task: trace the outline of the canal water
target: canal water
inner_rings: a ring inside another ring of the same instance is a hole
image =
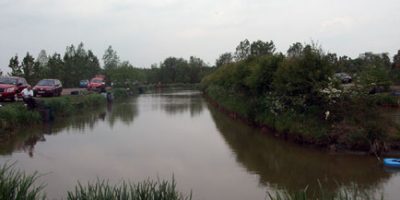
[[[194,199],[209,200],[247,199],[262,200],[270,193],[283,189],[294,191],[302,189],[317,190],[320,183],[325,190],[335,191],[345,188],[357,188],[367,193],[378,195],[383,194],[386,199],[400,199],[400,172],[382,167],[376,158],[352,154],[334,154],[296,145],[273,137],[273,133],[263,133],[232,119],[221,113],[206,102],[199,91],[182,90],[147,94],[90,111],[82,111],[78,116],[60,120],[51,124],[28,128],[10,138],[2,139],[0,143],[0,164],[16,162],[15,166],[28,172],[38,171],[42,175],[38,181],[46,184],[45,192],[50,199],[66,198],[66,191],[73,189],[77,182],[85,183],[99,178],[108,180],[113,183],[120,183],[123,179],[135,182],[148,179],[176,179],[178,190],[187,194],[192,191]]]

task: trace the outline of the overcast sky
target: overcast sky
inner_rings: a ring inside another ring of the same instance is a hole
[[[355,57],[363,52],[370,51],[378,53],[387,52],[392,56],[400,49],[400,0],[394,0],[202,0],[61,0],[0,0],[0,68],[7,72],[9,59],[17,53],[21,59],[29,51],[35,58],[42,48],[49,54],[56,52],[63,54],[67,45],[83,42],[86,49],[90,49],[101,59],[107,46],[112,45],[122,60],[126,60],[138,67],[149,67],[153,63],[158,63],[170,56],[187,58],[192,55],[202,58],[209,64],[214,64],[216,57],[225,52],[232,52],[240,41],[247,38],[251,41],[260,39],[266,41],[273,40],[279,51],[285,52],[291,43],[316,41],[327,51]]]

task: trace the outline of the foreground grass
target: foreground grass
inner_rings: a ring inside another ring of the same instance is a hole
[[[9,165],[5,164],[0,169],[0,199],[9,200],[28,200],[45,199],[43,192],[42,194],[43,185],[37,185],[36,183],[39,176],[35,173],[29,175],[24,172],[15,169],[13,164]]]
[[[177,191],[176,186],[174,179],[173,178],[171,182],[167,181],[157,181],[147,180],[142,182],[136,183],[128,183],[124,181],[122,184],[115,185],[111,185],[108,181],[101,180],[97,180],[96,182],[85,185],[78,183],[74,191],[69,191],[67,199],[70,200],[125,200],[188,200],[192,198],[191,195],[185,196]]]
[[[384,200],[383,194],[379,197],[374,194],[370,192],[359,189],[355,183],[347,187],[341,186],[338,190],[334,192],[330,192],[324,189],[320,183],[319,187],[319,191],[310,191],[307,187],[302,190],[294,192],[289,192],[286,190],[277,191],[274,193],[268,193],[267,199],[270,200],[312,200],[316,199],[321,200],[379,200],[377,199]]]
[[[192,194],[186,195],[177,190],[174,178],[170,181],[162,180],[152,181],[154,180],[146,180],[138,183],[126,182],[124,181],[119,184],[110,184],[108,181],[99,179],[97,181],[84,184],[78,183],[73,191],[67,191],[67,200],[188,200],[192,199]],[[47,199],[43,190],[45,185],[36,183],[39,177],[37,172],[30,174],[15,169],[15,165],[4,164],[0,169],[0,199],[15,200],[28,200]],[[331,192],[324,189],[320,183],[319,191],[310,191],[307,187],[303,190],[292,192],[285,190],[281,190],[268,194],[266,199],[273,200],[312,200],[316,199],[323,200],[361,200],[383,199],[383,196],[377,198],[374,193],[359,189],[355,183],[349,186],[340,186],[338,190]]]
[[[177,191],[175,181],[172,177],[172,181],[160,180],[155,181],[149,180],[143,181],[138,183],[126,182],[125,181],[120,184],[112,185],[107,181],[98,179],[97,181],[86,185],[78,184],[73,191],[67,191],[67,200],[188,200],[192,199],[192,195],[184,195]],[[43,191],[45,185],[41,184],[37,185],[38,173],[35,173],[28,175],[24,172],[15,169],[14,164],[4,164],[0,169],[0,200],[30,200],[47,199]]]

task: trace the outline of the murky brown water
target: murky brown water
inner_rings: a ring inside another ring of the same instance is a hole
[[[71,190],[78,181],[82,182],[93,181],[98,177],[108,179],[114,183],[124,180],[140,181],[149,178],[176,179],[180,191],[188,193],[192,190],[194,199],[216,200],[241,199],[265,199],[267,192],[282,188],[296,190],[304,188],[308,185],[309,189],[316,189],[319,180],[328,190],[339,190],[338,182],[343,186],[356,186],[374,193],[383,193],[386,199],[400,199],[400,174],[395,171],[384,169],[375,158],[356,155],[335,155],[313,149],[298,146],[269,136],[225,116],[207,104],[198,91],[178,91],[143,95],[125,102],[119,103],[93,111],[80,113],[77,117],[58,121],[52,125],[30,128],[0,143],[0,164],[17,161],[17,167],[29,172],[38,171],[44,175],[39,180],[47,184],[46,192],[50,198],[66,197],[66,190]]]

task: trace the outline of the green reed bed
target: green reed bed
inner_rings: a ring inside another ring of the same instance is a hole
[[[154,180],[147,180],[136,183],[123,181],[121,184],[111,184],[107,181],[98,179],[98,180],[92,183],[90,182],[85,185],[78,182],[73,191],[68,191],[66,200],[188,200],[192,199],[191,192],[189,195],[185,195],[177,191],[175,179],[172,177],[172,181],[162,180],[152,181]],[[38,184],[38,180],[39,176],[37,172],[30,174],[26,174],[25,172],[15,169],[15,164],[4,164],[0,169],[0,200],[31,200],[46,199],[45,193],[43,192],[44,186],[43,184]],[[64,199],[61,196],[60,199]]]
[[[319,186],[319,190],[315,191],[310,191],[307,186],[304,190],[294,191],[282,190],[274,192],[273,193],[269,192],[266,199],[271,200],[316,200],[314,199],[323,200],[382,200],[384,199],[383,195],[376,195],[373,191],[369,191],[361,189],[355,184],[351,184],[350,186],[342,186],[336,191],[329,191],[323,188],[321,184]]]
[[[13,164],[9,165],[10,164],[4,164],[0,169],[0,199],[9,200],[29,200],[46,199],[42,191],[45,186],[41,184],[37,184],[38,175],[36,172],[32,174],[26,174],[24,171],[16,170]]]
[[[25,126],[36,124],[43,119],[51,119],[66,116],[70,116],[78,112],[82,112],[86,109],[91,109],[106,104],[106,99],[103,95],[97,94],[87,94],[89,95],[66,96],[47,98],[37,99],[37,107],[33,110],[28,110],[23,103],[15,103],[0,107],[0,132],[9,132]],[[49,117],[45,115],[52,115]]]
[[[172,181],[159,180],[157,181],[147,180],[142,182],[136,183],[127,182],[123,181],[121,184],[113,185],[107,181],[103,180],[97,180],[96,182],[85,185],[78,183],[74,191],[69,191],[67,199],[70,200],[137,200],[188,200],[192,198],[191,194],[186,196],[178,192],[176,188],[176,184],[173,178]]]
[[[42,119],[41,118],[39,113],[35,111],[31,111],[27,110],[25,106],[21,104],[12,104],[14,105],[9,105],[1,107],[0,108],[0,131],[4,131],[11,130],[18,126],[26,126],[28,122],[32,123],[36,123],[40,121]]]

